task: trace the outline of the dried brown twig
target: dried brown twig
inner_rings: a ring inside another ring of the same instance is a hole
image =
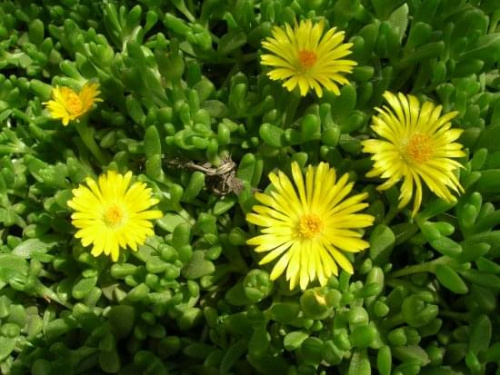
[[[243,184],[241,180],[236,177],[236,163],[229,158],[223,158],[220,167],[214,167],[208,162],[202,164],[198,164],[191,161],[182,161],[179,159],[173,159],[166,162],[169,167],[194,170],[202,172],[206,175],[206,187],[218,195],[223,196],[230,194],[231,193],[239,194],[243,189]]]

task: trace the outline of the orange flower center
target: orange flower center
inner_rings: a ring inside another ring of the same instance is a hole
[[[303,50],[298,52],[298,56],[299,62],[301,66],[304,70],[309,70],[317,61],[317,56],[315,52],[313,51],[307,50]]]
[[[66,108],[68,112],[72,115],[78,115],[81,113],[82,109],[82,102],[80,98],[76,93],[72,92],[70,92],[66,100]]]
[[[421,163],[428,161],[432,156],[431,139],[429,135],[416,133],[410,138],[405,148],[405,152],[413,161]]]
[[[122,223],[124,217],[124,213],[122,209],[122,208],[115,204],[111,205],[104,214],[103,220],[108,227],[115,227]]]
[[[314,237],[320,233],[323,229],[323,222],[318,215],[314,214],[308,214],[303,216],[300,220],[297,228],[298,236],[304,239],[309,239]]]

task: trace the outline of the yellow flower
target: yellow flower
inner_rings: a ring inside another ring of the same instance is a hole
[[[102,99],[96,97],[100,94],[99,88],[99,84],[87,82],[78,94],[68,87],[62,87],[56,86],[52,91],[52,100],[42,103],[47,107],[53,119],[61,119],[64,126],[67,126],[70,121],[80,118],[90,110],[94,103],[98,102],[102,102]]]
[[[382,140],[371,139],[362,142],[364,152],[370,153],[375,166],[366,176],[371,177],[379,176],[388,180],[378,187],[379,190],[388,189],[402,179],[399,208],[407,205],[413,196],[415,197],[412,215],[417,213],[422,201],[422,181],[440,198],[451,203],[455,199],[450,190],[458,192],[463,190],[454,172],[463,165],[451,158],[459,158],[465,156],[462,145],[455,142],[461,135],[463,129],[452,129],[450,121],[457,116],[458,112],[451,112],[441,116],[442,107],[426,102],[421,106],[417,98],[410,95],[406,96],[400,93],[396,95],[385,91],[384,96],[390,107],[376,108],[379,114],[373,117],[372,129]]]
[[[272,190],[269,194],[256,193],[255,197],[262,205],[253,206],[253,212],[246,215],[247,222],[264,227],[262,234],[248,240],[246,244],[258,246],[254,249],[258,253],[268,253],[259,263],[265,264],[279,258],[271,273],[271,279],[275,280],[286,270],[286,277],[292,290],[298,283],[303,291],[309,283],[317,279],[321,285],[325,285],[331,275],[338,275],[338,265],[349,273],[353,273],[352,265],[342,252],[358,252],[367,248],[369,244],[361,239],[362,234],[355,229],[371,226],[374,220],[373,216],[357,213],[369,205],[361,202],[367,197],[366,193],[358,194],[346,199],[353,187],[353,183],[348,183],[347,173],[337,180],[335,170],[325,163],[321,163],[316,167],[309,166],[304,179],[303,173],[295,161],[292,165],[293,184],[283,172],[271,173],[269,177],[272,184]]]
[[[273,80],[285,80],[283,86],[292,92],[297,85],[302,96],[306,95],[310,89],[314,89],[317,95],[321,97],[323,93],[322,86],[338,95],[340,94],[338,86],[350,83],[343,75],[352,72],[353,66],[357,65],[356,61],[341,59],[351,53],[352,43],[342,43],[344,39],[344,32],[336,32],[336,28],[329,29],[323,36],[324,26],[324,19],[313,25],[311,20],[302,20],[299,25],[295,25],[294,30],[286,23],[284,28],[274,27],[272,31],[272,37],[267,38],[261,45],[272,53],[262,55],[261,60],[263,65],[274,67],[267,75]]]
[[[162,217],[161,211],[148,209],[159,202],[151,196],[151,189],[146,187],[146,183],[136,182],[129,187],[132,177],[132,172],[127,172],[124,176],[113,171],[108,171],[107,174],[102,174],[96,182],[91,178],[86,179],[86,186],[82,184],[78,188],[73,190],[73,198],[68,202],[68,206],[77,211],[71,215],[73,225],[80,230],[75,233],[75,238],[80,238],[83,246],[93,245],[91,254],[97,257],[103,252],[107,255],[111,255],[113,261],[117,261],[120,249],[128,246],[136,252],[138,245],[144,244],[146,238],[154,234],[152,220]]]

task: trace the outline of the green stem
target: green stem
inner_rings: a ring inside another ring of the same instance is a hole
[[[444,264],[449,262],[447,257],[441,257],[432,261],[420,264],[408,266],[401,269],[390,274],[390,278],[396,278],[411,275],[417,273],[423,273],[425,272],[434,273],[436,266],[440,264]]]
[[[431,262],[428,262],[420,264],[404,267],[404,268],[394,272],[391,275],[392,278],[395,278],[410,275],[417,273],[429,272],[433,272],[434,270],[435,265]]]
[[[455,320],[469,321],[471,317],[472,316],[468,313],[460,313],[452,311],[440,311],[440,313],[439,313],[441,316],[451,318]]]
[[[81,139],[87,148],[98,161],[102,165],[107,165],[109,160],[107,156],[102,152],[100,148],[95,141],[93,136],[94,132],[94,129],[88,126],[87,118],[83,118],[79,121],[75,122],[75,127]]]
[[[39,276],[45,278],[46,278],[52,281],[57,280],[57,278],[53,274],[48,271],[44,270],[46,269],[41,269],[40,272]]]
[[[259,57],[259,55],[256,51],[255,53],[251,53],[245,54],[241,57],[242,61],[247,62],[249,62],[255,60]]]
[[[258,53],[254,53],[244,54],[236,58],[232,57],[222,56],[214,53],[207,57],[208,58],[203,58],[206,63],[213,65],[233,65],[237,63],[241,64],[249,62],[258,59]],[[196,56],[192,54],[188,54],[187,52],[183,52],[191,57],[196,58]],[[237,71],[240,66],[236,65],[235,67]]]
[[[388,225],[400,211],[400,210],[397,206],[393,205],[391,205],[389,210],[386,215],[382,221],[383,224]]]
[[[289,101],[285,112],[285,117],[283,122],[284,126],[284,128],[288,128],[291,123],[292,123],[296,113],[301,97],[298,88],[296,88],[291,94],[289,97]]]

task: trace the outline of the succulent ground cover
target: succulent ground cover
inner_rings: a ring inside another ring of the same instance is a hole
[[[0,374],[262,374],[435,375],[500,373],[500,340],[498,296],[500,289],[500,104],[500,5],[497,0],[178,0],[103,1],[81,0],[11,1],[0,2]]]

